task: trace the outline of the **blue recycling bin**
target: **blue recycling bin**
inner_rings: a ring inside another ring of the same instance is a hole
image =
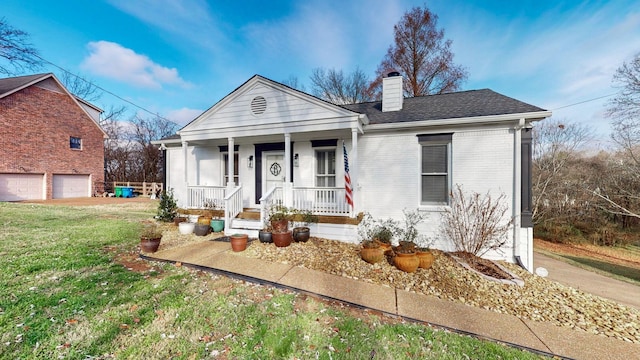
[[[122,197],[126,198],[130,198],[133,197],[133,188],[131,187],[122,187]]]

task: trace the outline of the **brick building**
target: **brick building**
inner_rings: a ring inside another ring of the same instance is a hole
[[[102,191],[102,186],[104,179],[104,141],[106,134],[99,125],[99,117],[102,110],[87,102],[72,95],[52,73],[0,79],[0,201],[19,201],[23,200],[80,197],[89,197]]]

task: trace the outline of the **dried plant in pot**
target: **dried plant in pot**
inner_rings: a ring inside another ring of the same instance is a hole
[[[420,261],[419,268],[426,269],[430,269],[435,261],[435,257],[433,253],[431,252],[429,248],[422,247],[418,247],[416,250],[416,255],[419,259]]]
[[[292,232],[291,230],[285,231],[280,231],[276,232],[275,229],[272,234],[272,238],[273,242],[276,246],[277,247],[286,247],[290,245],[292,243],[293,239]]]
[[[271,243],[273,242],[272,235],[272,230],[270,225],[266,225],[263,229],[259,230],[259,234],[258,235],[259,241],[263,243]]]
[[[399,245],[394,248],[395,256],[393,259],[394,265],[400,270],[410,273],[415,272],[418,268],[420,264],[420,259],[417,257],[415,244],[411,242],[405,241],[401,241]]]
[[[269,215],[269,220],[274,233],[279,232],[284,232],[288,231],[289,221],[291,221],[292,215],[291,210],[285,206],[281,205],[275,205],[270,208]]]
[[[371,264],[375,264],[384,260],[384,250],[379,244],[374,241],[368,240],[362,242],[361,246],[360,255],[363,260]]]
[[[142,231],[140,235],[140,246],[142,251],[152,253],[157,251],[159,247],[162,237],[162,233],[156,224],[152,223],[144,223]]]
[[[307,210],[292,210],[292,219],[294,223],[293,233],[293,237],[296,242],[305,242],[309,240],[310,236],[310,228],[307,226],[311,223],[318,223],[318,216],[314,215],[311,211]]]

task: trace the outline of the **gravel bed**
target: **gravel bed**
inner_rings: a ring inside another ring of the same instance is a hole
[[[265,244],[255,241],[240,255],[294,265],[363,281],[434,296],[445,300],[454,301],[500,313],[511,314],[523,319],[545,322],[640,344],[640,310],[619,304],[609,300],[577,290],[532,274],[513,264],[501,262],[499,263],[524,280],[524,286],[507,285],[488,280],[464,268],[446,254],[435,250],[435,261],[432,268],[427,270],[419,269],[414,273],[406,273],[385,262],[372,265],[365,262],[359,257],[359,249],[357,245],[322,239],[312,237],[307,243],[295,243],[285,248],[278,248],[271,244]]]
[[[552,323],[556,325],[640,344],[640,310],[572,288],[532,274],[513,264],[501,262],[499,263],[524,280],[524,286],[503,284],[485,279],[461,266],[445,253],[434,250],[435,262],[430,270],[419,269],[414,273],[404,273],[386,262],[370,265],[360,258],[358,245],[311,237],[307,243],[292,243],[289,247],[279,248],[271,244],[263,244],[258,241],[252,241],[244,252],[233,254],[293,265],[403,290],[435,296],[444,300],[453,301],[501,313],[510,314],[523,319]],[[166,227],[163,237],[161,250],[184,245],[198,241],[212,240],[223,235],[213,234],[202,237],[191,235],[180,235],[175,227]]]

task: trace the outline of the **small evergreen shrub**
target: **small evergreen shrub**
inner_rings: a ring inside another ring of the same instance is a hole
[[[166,222],[171,222],[177,215],[177,209],[178,211],[177,203],[174,197],[172,188],[168,191],[163,191],[160,197],[156,219]]]

